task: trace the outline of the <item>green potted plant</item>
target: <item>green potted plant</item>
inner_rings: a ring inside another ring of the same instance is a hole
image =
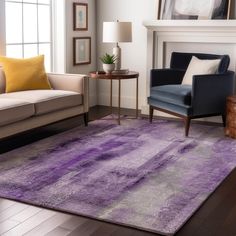
[[[116,55],[115,57],[115,55],[111,55],[107,53],[105,54],[101,57],[100,58],[100,59],[103,63],[103,69],[106,73],[110,74],[115,68]]]

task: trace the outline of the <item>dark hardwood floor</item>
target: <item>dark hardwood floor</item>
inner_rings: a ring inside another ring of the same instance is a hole
[[[40,208],[25,204],[4,199],[0,199],[0,235],[13,235],[17,236],[24,235],[33,236],[40,235],[60,236],[64,235],[85,236],[150,236],[155,234],[117,225],[102,222],[82,217]],[[188,221],[180,230],[176,235],[179,236],[236,236],[236,169],[231,174]],[[83,117],[77,117],[32,131],[0,142],[0,153],[3,153],[47,137],[75,127],[83,123]],[[90,119],[99,119],[109,113],[109,109],[106,107],[93,107],[90,112]],[[133,110],[124,109],[125,114],[134,114]]]

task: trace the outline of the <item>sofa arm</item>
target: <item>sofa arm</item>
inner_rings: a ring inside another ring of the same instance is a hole
[[[83,101],[85,109],[85,112],[88,112],[89,104],[89,79],[86,75],[76,74],[59,74],[47,73],[48,79],[53,89],[57,90],[61,90],[72,91],[77,92],[83,95]]]
[[[192,99],[192,104],[194,115],[215,114],[221,114],[225,113],[226,103],[226,98],[229,96],[234,94],[234,89],[235,73],[231,71],[226,72],[228,73],[222,74],[198,75],[193,76]]]
[[[164,85],[173,84],[181,84],[182,81],[184,76],[185,72],[184,70],[170,69],[152,69],[151,72],[151,87]]]

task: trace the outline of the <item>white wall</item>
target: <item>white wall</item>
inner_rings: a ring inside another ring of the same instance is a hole
[[[5,9],[4,11],[5,7],[5,1],[0,0],[0,55],[5,55]]]
[[[77,1],[79,0],[65,0],[66,16],[66,43],[66,72],[69,73],[83,74],[87,74],[91,71],[95,71],[97,67],[96,48],[96,0],[83,0]],[[79,65],[73,66],[73,37],[86,37],[91,37],[91,64],[87,65]],[[88,31],[73,31],[73,2],[88,3]],[[90,78],[90,106],[94,106],[97,105],[96,86],[96,81],[92,81]]]
[[[133,43],[121,43],[120,46],[122,49],[122,68],[127,68],[136,71],[140,73],[139,86],[139,108],[146,99],[145,82],[146,84],[146,60],[147,38],[147,33],[146,28],[141,24],[145,20],[156,19],[157,13],[157,0],[97,0],[97,54],[98,66],[101,70],[101,63],[99,60],[100,56],[105,53],[112,53],[113,44],[102,43],[102,25],[104,21],[131,21],[133,24]],[[129,81],[123,81],[121,93],[122,94],[121,105],[122,107],[131,108],[135,108],[135,80],[131,80]],[[108,81],[101,81],[98,86],[99,100],[99,105],[109,105],[109,95],[110,93]],[[117,85],[114,89],[113,105],[117,105]]]
[[[66,37],[65,30],[66,26],[65,17],[65,1],[63,0],[55,0],[57,1],[52,1],[53,6],[52,4],[53,12],[54,12],[52,20],[53,27],[52,37],[53,35],[53,56],[54,60],[53,61],[53,71],[57,73],[65,73],[66,71]]]

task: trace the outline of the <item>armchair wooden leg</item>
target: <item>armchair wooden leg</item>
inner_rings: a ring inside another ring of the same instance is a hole
[[[88,112],[84,113],[84,122],[85,126],[88,126]]]
[[[226,127],[226,116],[227,115],[223,114],[222,115],[223,126]]]
[[[154,108],[153,110],[152,106],[149,106],[149,119],[150,123],[152,123],[153,117],[153,112]]]
[[[190,117],[186,117],[184,118],[185,128],[185,136],[188,137],[190,125],[191,119]]]

